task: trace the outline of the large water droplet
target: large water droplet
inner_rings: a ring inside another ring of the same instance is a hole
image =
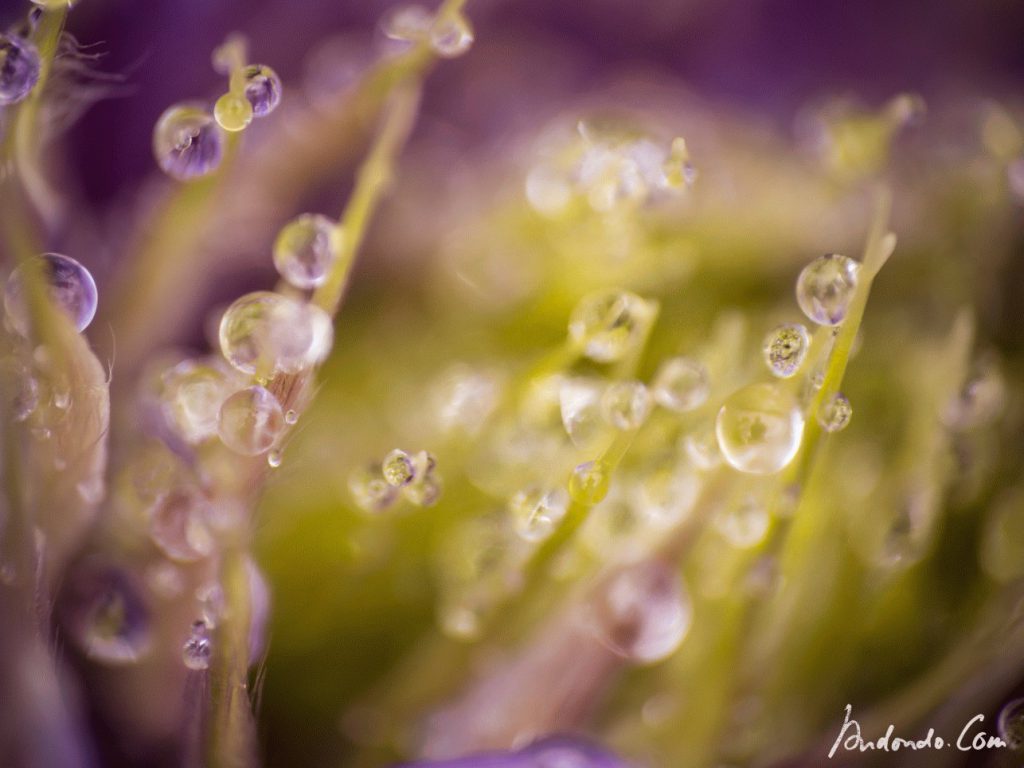
[[[266,376],[279,372],[294,373],[307,369],[320,362],[328,355],[333,341],[333,329],[329,316],[317,306],[301,302],[276,293],[261,291],[248,294],[235,301],[225,312],[220,325],[219,334],[221,350],[228,362],[244,373]]]
[[[170,559],[185,562],[195,561],[210,554],[213,547],[213,539],[208,526],[208,502],[198,490],[186,487],[173,489],[162,495],[149,510],[150,534],[153,541]]]
[[[254,116],[258,118],[267,116],[277,108],[281,101],[283,88],[280,78],[273,69],[265,65],[255,64],[246,66],[243,71],[245,86],[244,91],[245,97],[251,105]]]
[[[809,319],[820,325],[833,326],[840,324],[845,318],[849,304],[855,292],[860,265],[857,261],[839,254],[826,254],[808,264],[800,273],[796,287],[796,295],[799,306]]]
[[[569,484],[569,493],[577,503],[588,506],[596,505],[607,495],[610,485],[610,471],[605,463],[599,460],[585,462],[575,467],[570,477]]]
[[[626,567],[613,577],[606,585],[593,607],[594,628],[599,639],[614,652],[632,661],[643,664],[654,663],[665,659],[677,650],[691,627],[692,607],[680,577],[671,566],[660,561],[647,561]]]
[[[509,509],[516,532],[522,539],[532,542],[542,541],[551,535],[567,511],[569,503],[569,496],[563,488],[545,488],[536,486],[519,491],[510,499]]]
[[[204,107],[198,104],[186,103],[170,107],[161,116],[154,129],[153,140],[153,150],[156,161],[163,171],[177,180],[185,181],[211,173],[219,167],[223,159],[226,137],[224,130]]]
[[[665,361],[660,366],[653,383],[653,394],[656,401],[664,407],[677,412],[686,412],[696,409],[706,402],[710,389],[707,368],[699,361],[683,357],[677,357]]]
[[[25,99],[38,82],[40,74],[40,57],[37,49],[30,41],[17,35],[0,33],[0,106],[4,106],[14,104]]]
[[[624,291],[609,291],[588,296],[581,300],[572,313],[569,325],[569,335],[573,342],[578,345],[586,356],[598,362],[613,362],[621,359],[639,346],[653,317],[654,309],[651,303],[632,293]]]
[[[755,474],[771,474],[779,471],[795,457],[800,447],[804,426],[804,418],[794,397],[787,390],[772,384],[759,383],[747,386],[735,392],[725,401],[716,418],[716,434],[720,451],[727,462],[738,471]]]
[[[14,329],[23,336],[28,336],[30,325],[30,316],[25,294],[26,269],[36,270],[46,286],[48,295],[54,306],[63,312],[81,333],[92,321],[97,309],[98,297],[95,282],[87,269],[74,259],[57,253],[46,253],[32,258],[31,263],[22,266],[12,272],[6,284],[4,299],[5,309]]]
[[[651,408],[651,398],[647,389],[640,381],[624,381],[612,384],[606,390],[601,399],[601,408],[604,418],[617,429],[625,431],[638,429],[646,420]]]
[[[212,655],[212,643],[206,625],[203,621],[196,621],[192,627],[191,634],[182,647],[182,658],[186,667],[192,670],[201,671],[209,668]]]
[[[772,330],[766,337],[763,344],[763,354],[767,365],[772,374],[780,378],[789,378],[797,373],[804,361],[810,344],[810,337],[806,327],[801,324],[783,324]]]
[[[852,407],[846,396],[841,393],[835,393],[821,403],[817,412],[817,420],[822,429],[830,433],[840,431],[847,426],[852,416]]]
[[[604,385],[599,379],[576,377],[563,380],[559,392],[560,410],[563,425],[572,442],[579,447],[584,448],[590,447],[601,437],[605,430],[601,415],[601,403]]]
[[[221,439],[228,448],[243,455],[254,456],[264,453],[272,447],[284,429],[284,415],[280,405],[275,396],[262,386],[252,386],[235,393],[226,399],[221,406],[218,427],[218,432]]]
[[[274,243],[273,254],[274,264],[283,278],[294,286],[303,289],[315,288],[323,283],[338,256],[341,234],[337,224],[324,216],[316,214],[302,214],[283,227]]]
[[[446,58],[456,58],[466,53],[471,47],[474,41],[473,31],[466,17],[460,13],[442,15],[434,21],[430,28],[429,37],[431,47],[437,55]]]

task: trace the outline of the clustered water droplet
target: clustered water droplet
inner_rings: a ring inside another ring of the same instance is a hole
[[[676,357],[664,361],[659,368],[653,383],[653,397],[658,404],[673,411],[682,413],[696,409],[705,403],[710,393],[709,377],[706,367],[697,360],[684,357]]]
[[[225,400],[221,406],[218,424],[218,434],[226,446],[237,453],[248,456],[260,455],[271,449],[282,433],[285,425],[283,412],[277,398],[267,389],[257,384],[234,393]]]
[[[789,378],[795,375],[803,364],[810,344],[810,337],[806,327],[801,324],[784,324],[773,329],[766,337],[763,344],[763,352],[765,361],[772,374],[780,378]]]
[[[180,437],[190,444],[198,444],[217,435],[220,410],[225,399],[232,393],[233,381],[225,370],[222,362],[187,359],[168,370],[162,376],[163,390],[161,400],[166,420]]]
[[[275,71],[268,66],[260,64],[252,64],[246,66],[243,71],[244,85],[244,94],[251,106],[253,115],[257,118],[262,118],[272,113],[280,104],[283,90],[281,80]]]
[[[168,108],[160,117],[155,127],[153,137],[153,152],[159,167],[170,176],[180,181],[185,181],[207,175],[219,167],[223,158],[226,140],[225,132],[210,112],[198,103],[181,103]]]
[[[211,554],[214,542],[208,526],[208,502],[198,490],[185,486],[172,489],[161,495],[149,509],[150,537],[169,559],[184,562],[194,561]]]
[[[212,654],[212,642],[205,622],[198,620],[192,625],[191,634],[182,647],[182,659],[188,670],[201,671],[209,668]]]
[[[826,254],[814,260],[801,271],[796,286],[796,296],[799,306],[809,319],[820,325],[829,326],[839,325],[845,319],[849,305],[856,290],[860,264],[851,258],[838,254]]]
[[[339,252],[340,230],[336,223],[324,216],[315,214],[303,214],[291,221],[280,231],[273,248],[273,258],[275,266],[283,278],[292,285],[301,289],[315,288],[323,283],[338,257]]]
[[[568,509],[569,499],[567,492],[561,488],[548,488],[533,486],[516,493],[509,501],[509,509],[516,532],[522,539],[531,542],[542,541],[550,536]]]
[[[253,106],[243,93],[228,92],[217,99],[214,105],[214,116],[220,127],[229,132],[238,132],[243,130],[252,122],[254,115]]]
[[[841,393],[835,393],[821,403],[817,412],[817,420],[822,429],[830,433],[840,431],[847,426],[852,416],[852,407],[846,396]]]
[[[33,43],[18,35],[7,33],[0,33],[0,107],[17,103],[25,99],[36,85],[40,77],[41,63],[38,51]]]
[[[613,362],[621,359],[638,347],[644,337],[654,314],[653,305],[635,294],[625,291],[608,291],[588,296],[581,300],[570,317],[569,330],[570,338],[581,350],[584,355],[598,362]]]
[[[799,449],[804,429],[804,417],[794,397],[787,390],[772,384],[759,383],[745,386],[728,397],[719,411],[716,421],[716,435],[721,454],[732,467],[743,472],[755,474],[772,474],[782,469],[795,457]]]
[[[412,454],[399,449],[391,450],[380,465],[368,465],[357,468],[349,477],[349,489],[357,505],[366,512],[381,512],[392,506],[401,495],[416,506],[432,506],[439,500],[442,489],[440,478],[436,474],[436,461],[430,453],[423,451]]]
[[[415,477],[415,469],[412,457],[407,453],[399,449],[395,449],[388,453],[382,462],[381,471],[388,484],[394,487],[404,486],[412,482]]]
[[[601,399],[601,407],[605,420],[617,429],[625,431],[638,429],[646,420],[650,412],[651,406],[651,399],[650,394],[645,385],[638,381],[624,381],[614,383],[607,388]]]
[[[30,313],[26,295],[27,270],[34,270],[44,284],[48,296],[53,305],[65,314],[79,332],[84,331],[92,321],[97,310],[98,300],[96,285],[89,271],[77,261],[67,256],[55,253],[46,253],[34,257],[27,263],[20,266],[12,272],[5,285],[4,304],[7,316],[13,328],[22,336],[28,336],[30,327]]]

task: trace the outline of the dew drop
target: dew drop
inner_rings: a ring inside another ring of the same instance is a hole
[[[433,15],[424,7],[420,5],[402,5],[392,9],[382,18],[381,29],[387,38],[405,42],[415,42],[426,38],[433,22]]]
[[[570,477],[569,484],[569,491],[573,500],[582,505],[591,506],[597,504],[607,495],[610,485],[609,469],[601,460],[584,462],[575,467]]]
[[[212,654],[212,643],[205,622],[198,620],[192,626],[191,634],[182,647],[182,658],[186,667],[195,671],[201,671],[209,668]]]
[[[172,489],[158,498],[148,512],[150,536],[154,542],[170,559],[182,562],[191,562],[211,554],[214,542],[208,526],[208,516],[209,504],[198,490],[185,487]]]
[[[810,344],[810,337],[806,327],[801,324],[784,324],[773,329],[766,337],[763,344],[763,352],[765,361],[772,374],[780,378],[789,378],[795,375],[800,368],[804,361]]]
[[[151,642],[150,612],[141,597],[137,586],[127,572],[113,567],[86,567],[69,580],[67,586],[68,592],[61,596],[60,609],[63,620],[74,640],[88,657],[106,664],[118,665],[133,663],[148,652]]]
[[[226,611],[224,590],[218,582],[212,581],[199,587],[195,591],[195,597],[199,605],[200,615],[207,628],[214,628],[224,617]]]
[[[736,506],[723,510],[714,517],[714,527],[729,543],[738,548],[752,548],[763,541],[769,529],[770,517],[764,504],[758,499],[752,496],[744,499]]]
[[[294,409],[290,409],[285,412],[285,423],[289,425],[295,425],[298,420],[298,414]]]
[[[692,606],[678,574],[668,565],[659,561],[647,561],[627,566],[612,578],[593,605],[593,627],[602,643],[617,654],[636,663],[649,664],[665,660],[678,649],[689,630],[692,619]]]
[[[839,254],[826,254],[813,261],[804,268],[799,275],[796,287],[796,295],[799,306],[809,319],[820,325],[831,326],[839,325],[845,318],[849,304],[855,292],[860,265],[857,261]]]
[[[272,449],[267,454],[267,465],[272,468],[277,468],[281,466],[283,459],[283,452],[279,449]]]
[[[254,114],[253,107],[249,100],[243,96],[230,92],[219,97],[214,106],[214,116],[220,127],[229,132],[239,132],[243,130],[252,122]]]
[[[574,444],[582,448],[591,447],[604,433],[601,404],[604,386],[602,381],[591,378],[576,377],[563,380],[559,390],[560,411],[562,423],[566,432]]]
[[[163,389],[161,401],[166,421],[182,439],[191,444],[197,444],[217,435],[220,407],[232,390],[232,382],[221,367],[198,360],[185,360],[164,373],[162,379]]]
[[[446,58],[456,58],[466,53],[471,47],[474,41],[474,33],[466,17],[461,12],[442,16],[436,19],[430,28],[429,39],[432,50],[439,56]]]
[[[172,599],[182,594],[184,587],[184,578],[182,573],[174,564],[167,562],[159,562],[149,567],[146,572],[146,582],[150,589],[159,596],[168,599]]]
[[[758,383],[746,386],[729,396],[718,413],[716,421],[716,434],[719,448],[725,460],[736,470],[753,474],[771,474],[779,471],[795,457],[800,447],[804,426],[804,418],[794,397],[786,391],[773,384]]]
[[[847,426],[852,416],[852,407],[846,396],[841,393],[835,393],[825,401],[821,403],[817,412],[817,420],[822,429],[830,433],[840,431]]]
[[[39,53],[34,44],[22,37],[16,35],[0,33],[0,106],[12,105],[21,101],[27,97],[39,80],[41,65]]]
[[[1000,711],[997,721],[997,729],[1000,737],[1006,742],[1008,747],[1015,752],[1024,750],[1024,698],[1017,698],[1007,703]]]
[[[567,492],[561,488],[530,487],[516,493],[509,501],[509,509],[515,531],[524,541],[539,542],[549,537],[568,510],[569,498]]]
[[[653,473],[640,483],[636,496],[636,506],[644,520],[661,529],[678,524],[690,513],[696,501],[701,486],[697,475],[689,468],[672,467],[662,471]]]
[[[281,101],[283,89],[281,80],[275,71],[268,66],[259,64],[245,66],[243,73],[245,86],[244,91],[245,97],[251,106],[253,115],[258,118],[266,117],[277,108]]]
[[[255,385],[239,391],[227,398],[221,406],[218,425],[218,434],[226,446],[237,453],[248,456],[260,455],[270,449],[284,430],[284,416],[279,403],[273,394],[262,386]]]
[[[660,366],[653,383],[653,395],[656,402],[661,406],[680,413],[694,410],[705,403],[710,393],[709,377],[706,367],[699,361],[684,357],[677,357],[665,361]]]
[[[402,492],[406,499],[418,507],[429,507],[434,505],[439,501],[442,491],[441,481],[430,472],[413,482],[403,487]]]
[[[431,399],[437,424],[445,432],[458,431],[474,436],[480,432],[497,407],[502,388],[502,382],[496,374],[490,371],[478,370],[462,364],[457,364],[443,373],[432,386]]]
[[[162,114],[155,127],[153,137],[153,152],[159,167],[170,176],[180,181],[185,181],[209,174],[219,167],[223,158],[226,138],[224,131],[213,116],[201,104],[185,103],[170,107]]]
[[[348,479],[348,488],[357,506],[367,512],[375,513],[383,511],[393,505],[398,496],[398,490],[387,483],[380,473],[378,466],[362,466],[353,471]]]
[[[382,463],[381,468],[382,475],[388,484],[394,487],[405,486],[413,481],[416,474],[412,458],[408,453],[399,449],[395,449],[387,454]]]
[[[315,288],[323,283],[338,257],[341,236],[339,226],[327,217],[317,214],[302,214],[284,226],[278,235],[273,248],[273,261],[280,275],[290,284],[301,289]]]
[[[31,264],[23,265],[12,272],[5,286],[4,300],[5,310],[13,328],[21,335],[27,337],[30,329],[30,315],[25,298],[25,269],[38,269],[47,286],[48,295],[53,304],[63,312],[80,332],[85,330],[93,320],[97,309],[98,297],[95,282],[87,269],[74,259],[57,253],[46,253],[32,258]]]
[[[646,387],[640,381],[625,381],[615,383],[608,387],[601,399],[601,409],[605,420],[617,429],[625,431],[638,429],[646,420],[650,412],[651,406],[651,397]]]
[[[239,298],[225,312],[219,328],[219,338],[222,353],[230,364],[245,373],[266,376],[279,372],[294,373],[310,368],[325,359],[333,342],[333,328],[329,316],[317,306],[301,302],[273,292],[258,291]]]
[[[682,448],[690,462],[698,469],[702,471],[710,471],[721,465],[722,458],[714,428],[710,425],[706,425],[683,437]]]
[[[598,362],[614,362],[635,351],[641,342],[653,317],[654,309],[651,303],[632,293],[623,291],[610,291],[590,295],[581,300],[571,315],[569,326],[569,336],[586,356]]]

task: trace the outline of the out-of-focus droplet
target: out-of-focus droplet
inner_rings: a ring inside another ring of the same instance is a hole
[[[13,421],[19,423],[26,421],[39,405],[39,385],[29,368],[13,357],[0,359],[0,391],[6,399],[10,410],[10,414]]]
[[[163,390],[161,401],[166,420],[178,435],[191,444],[197,444],[217,435],[219,415],[222,403],[232,391],[233,383],[223,368],[205,361],[188,359],[180,363],[164,373],[162,378]]]
[[[280,78],[273,69],[268,66],[259,64],[245,66],[243,71],[244,83],[244,95],[251,106],[253,115],[257,118],[265,117],[274,111],[281,102],[283,88]]]
[[[444,634],[455,639],[465,641],[473,640],[479,637],[481,629],[480,615],[473,606],[454,601],[452,604],[442,605],[439,610],[438,619],[439,626]]]
[[[638,348],[656,311],[653,304],[632,293],[624,291],[609,291],[588,296],[581,300],[572,313],[569,325],[569,336],[587,357],[598,362],[613,362],[621,359]]]
[[[267,452],[267,463],[269,467],[274,468],[280,467],[283,461],[283,452],[279,449],[273,449]]]
[[[329,316],[317,306],[301,302],[276,293],[260,291],[248,294],[235,301],[225,312],[220,324],[219,335],[221,350],[228,362],[244,373],[267,376],[277,373],[297,373],[313,366],[325,359],[333,342],[333,328]]]
[[[619,655],[639,664],[649,664],[664,660],[676,651],[689,631],[692,618],[692,607],[679,575],[667,564],[655,559],[627,566],[618,573],[605,585],[593,606],[594,629],[602,643]]]
[[[1017,698],[1005,704],[998,715],[997,726],[999,737],[1003,739],[1011,751],[1018,752],[1024,750],[1024,698]]]
[[[636,507],[645,520],[658,528],[662,529],[678,524],[690,513],[696,501],[700,488],[700,482],[696,474],[690,468],[670,467],[661,471],[650,474],[641,481],[637,490]]]
[[[211,581],[198,587],[195,591],[195,597],[199,607],[199,614],[207,628],[213,628],[218,625],[224,616],[226,608],[224,590],[217,581]]]
[[[569,180],[566,175],[555,168],[545,165],[537,165],[528,172],[525,182],[525,193],[528,202],[533,209],[544,216],[554,217],[559,215],[565,211],[572,199],[573,190]]]
[[[772,474],[782,469],[795,457],[800,447],[804,426],[804,417],[793,395],[778,385],[759,383],[746,386],[728,397],[719,412],[716,421],[716,434],[720,451],[727,462],[738,471],[755,474]]]
[[[599,460],[585,462],[575,467],[571,474],[569,482],[569,491],[573,500],[582,505],[591,506],[597,504],[607,495],[610,485],[610,474],[609,469],[605,463]]]
[[[357,506],[365,511],[374,513],[384,511],[394,504],[398,497],[398,489],[388,484],[381,474],[378,466],[361,466],[352,472],[348,480],[348,488]]]
[[[273,249],[273,261],[280,275],[290,284],[301,289],[311,289],[323,284],[340,253],[341,231],[336,223],[325,216],[317,214],[302,214],[285,225],[276,238]]]
[[[218,98],[214,106],[214,116],[220,127],[229,132],[238,132],[243,130],[252,122],[254,114],[252,104],[243,96],[230,91]]]
[[[205,623],[201,620],[194,622],[190,635],[182,647],[182,660],[187,668],[196,671],[201,671],[209,668],[212,654],[212,643]]]
[[[95,282],[87,269],[74,259],[57,253],[46,253],[32,258],[31,264],[23,265],[12,272],[5,286],[4,300],[5,310],[13,328],[22,336],[28,336],[30,325],[30,315],[25,293],[26,269],[34,269],[43,281],[48,295],[54,306],[64,313],[79,332],[84,331],[92,321],[97,309],[98,297]]]
[[[710,471],[721,465],[722,457],[713,425],[705,425],[699,427],[693,432],[685,436],[682,441],[682,448],[690,462],[698,469],[702,471]]]
[[[963,431],[990,424],[1002,413],[1006,399],[1006,386],[1002,373],[994,362],[990,360],[978,365],[978,370],[971,375],[961,389],[946,406],[941,415],[943,423],[954,430]]]
[[[699,361],[684,357],[677,357],[664,361],[659,368],[654,380],[652,388],[655,401],[661,406],[680,413],[694,410],[705,403],[710,393],[709,376],[706,367]]]
[[[562,381],[559,393],[560,408],[562,423],[566,432],[574,444],[582,448],[591,447],[605,432],[601,414],[601,403],[604,386],[602,381],[592,378],[574,377]]]
[[[529,487],[516,493],[509,501],[509,510],[516,533],[524,540],[532,542],[542,541],[550,536],[566,513],[569,503],[568,493],[562,488]]]
[[[185,585],[185,581],[182,573],[177,566],[170,562],[162,561],[148,567],[145,576],[148,587],[157,595],[165,599],[172,599],[182,594]]]
[[[381,21],[381,28],[386,37],[391,39],[406,42],[414,42],[426,39],[434,19],[433,14],[421,5],[410,4],[395,7],[385,14]]]
[[[0,106],[6,106],[20,102],[28,96],[39,80],[41,65],[39,53],[34,44],[19,35],[0,33]]]
[[[605,420],[617,429],[625,431],[638,429],[646,420],[651,408],[651,400],[650,395],[645,385],[638,381],[625,381],[612,384],[605,391],[601,399],[601,409]]]
[[[152,540],[172,560],[187,562],[195,561],[210,554],[213,547],[213,539],[208,526],[208,502],[199,490],[184,487],[171,489],[157,499],[149,511],[149,529]]]
[[[180,181],[185,181],[206,175],[216,170],[222,162],[227,135],[213,116],[202,105],[186,103],[172,106],[162,114],[155,127],[153,137],[153,152],[159,167],[170,176]]]
[[[283,431],[284,427],[284,416],[280,404],[272,393],[263,387],[257,385],[238,391],[226,399],[221,406],[218,425],[218,434],[226,446],[237,453],[248,456],[255,456],[266,452],[272,447]]]
[[[430,27],[429,36],[430,46],[437,55],[446,58],[456,58],[466,53],[471,47],[474,41],[474,33],[466,17],[460,13],[453,13],[439,16]]]
[[[1024,576],[1024,490],[1018,487],[1000,495],[992,506],[987,518],[981,542],[981,563],[987,573],[999,582],[1008,583]]]
[[[151,629],[150,612],[143,600],[138,586],[127,572],[112,567],[87,567],[70,578],[59,603],[59,608],[64,624],[77,644],[88,657],[99,662],[114,665],[130,664],[144,656],[151,646]]]
[[[847,426],[852,416],[852,407],[846,396],[841,393],[835,393],[821,403],[817,412],[817,420],[822,429],[830,433],[840,431]]]
[[[381,468],[382,475],[389,485],[396,487],[405,486],[413,481],[415,477],[415,470],[412,458],[408,453],[399,449],[395,449],[387,454],[382,463]]]
[[[770,516],[766,507],[760,499],[752,496],[743,499],[739,504],[721,510],[713,519],[716,530],[732,545],[739,548],[750,548],[762,542],[769,529]]]
[[[810,342],[810,337],[806,327],[801,324],[784,324],[773,329],[766,337],[763,344],[763,354],[767,365],[772,374],[780,378],[790,378],[796,374],[805,360]]]
[[[435,505],[439,501],[442,491],[442,486],[440,480],[432,474],[427,474],[402,488],[402,495],[416,506],[427,507]]]
[[[845,319],[848,307],[856,289],[860,264],[851,258],[838,254],[826,254],[813,261],[804,268],[799,275],[796,287],[796,295],[799,306],[809,319],[820,325],[831,326],[839,325]]]

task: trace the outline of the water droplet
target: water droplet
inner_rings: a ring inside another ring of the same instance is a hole
[[[1024,750],[1024,698],[1018,698],[1006,703],[998,715],[997,728],[999,735],[1007,744],[1008,748],[1016,752]]]
[[[166,599],[172,599],[181,595],[184,589],[184,578],[180,570],[170,562],[159,562],[149,567],[146,572],[146,581],[151,590],[158,595]]]
[[[247,65],[243,71],[245,86],[244,92],[245,97],[251,105],[254,116],[258,118],[267,116],[277,108],[281,101],[283,89],[281,80],[274,70],[268,66],[259,64]]]
[[[180,182],[210,174],[219,167],[223,158],[226,139],[224,131],[212,115],[202,105],[187,103],[170,107],[162,114],[155,127],[153,137],[153,150],[156,161],[163,171]]]
[[[426,507],[435,505],[441,497],[442,487],[440,480],[431,473],[427,473],[413,482],[403,487],[402,492],[405,498],[417,506]]]
[[[267,453],[267,462],[269,467],[273,468],[277,468],[281,466],[283,459],[283,452],[279,449],[273,449]]]
[[[716,436],[722,456],[734,469],[751,474],[771,474],[779,471],[795,457],[800,447],[804,426],[804,418],[794,397],[784,389],[772,384],[759,383],[746,386],[729,396],[718,413],[716,421]]]
[[[608,387],[601,399],[601,409],[605,419],[616,428],[624,431],[638,429],[646,420],[651,410],[651,397],[646,387],[640,381],[624,381],[615,383]]]
[[[566,175],[558,170],[547,165],[538,165],[531,169],[526,176],[525,185],[525,192],[527,200],[531,207],[540,214],[551,217],[555,217],[565,211],[572,199],[573,189]]]
[[[224,590],[218,582],[212,581],[199,587],[195,591],[195,597],[199,605],[200,615],[207,628],[215,628],[225,616],[226,608]]]
[[[438,621],[442,632],[448,636],[458,640],[468,641],[476,639],[480,636],[481,626],[480,615],[472,606],[459,603],[444,605],[439,609]]]
[[[835,393],[820,404],[817,414],[817,420],[822,429],[830,433],[840,431],[847,426],[852,416],[852,407],[846,396],[841,393]]]
[[[30,41],[17,35],[0,33],[0,106],[15,104],[26,98],[39,80],[41,63],[38,51]]]
[[[509,508],[515,531],[523,539],[530,542],[539,542],[550,536],[567,511],[569,503],[568,493],[562,488],[531,487],[518,492],[510,499]]]
[[[678,649],[689,630],[692,618],[692,607],[679,575],[667,564],[657,561],[647,561],[627,566],[618,573],[607,583],[593,606],[594,629],[599,639],[614,652],[636,663],[649,664],[664,660]]]
[[[195,671],[201,671],[209,668],[212,654],[212,643],[205,623],[201,620],[193,623],[191,634],[182,647],[182,658],[186,667]]]
[[[25,269],[36,269],[46,285],[51,302],[67,316],[79,332],[84,331],[92,321],[97,309],[98,299],[96,285],[89,271],[77,261],[61,254],[46,253],[32,258],[31,263],[23,265],[12,272],[5,287],[4,304],[7,315],[14,329],[22,336],[28,336],[30,325],[30,316],[24,293]]]
[[[326,217],[318,214],[302,214],[284,226],[276,239],[273,250],[274,263],[280,275],[293,286],[302,289],[315,288],[323,283],[337,259],[340,250],[341,232],[337,224]]]
[[[425,39],[429,32],[434,19],[433,15],[424,7],[419,5],[402,5],[392,9],[382,18],[381,29],[387,38],[405,42],[414,42]]]
[[[795,375],[800,368],[804,361],[810,344],[810,337],[806,327],[801,324],[783,324],[772,330],[766,337],[763,344],[763,352],[766,363],[772,374],[780,378],[789,378]]]
[[[143,601],[138,588],[127,572],[113,567],[86,566],[68,579],[65,592],[58,602],[63,624],[84,653],[92,659],[109,664],[128,664],[136,661],[148,652],[151,642],[149,610]]]
[[[149,529],[152,540],[170,559],[183,562],[191,562],[209,555],[213,547],[213,539],[207,524],[209,503],[197,489],[183,487],[173,489],[162,495],[149,510]]]
[[[220,127],[229,132],[238,132],[243,130],[252,122],[254,114],[252,105],[245,96],[229,92],[218,98],[214,106],[214,116]]]
[[[348,480],[348,487],[357,506],[368,512],[381,512],[392,506],[398,496],[398,490],[387,483],[381,475],[378,466],[362,466],[353,471]]]
[[[295,425],[298,420],[298,414],[294,409],[290,409],[285,412],[285,423],[289,425]]]
[[[51,396],[52,404],[59,410],[66,410],[70,408],[72,401],[70,389],[56,388],[52,390]]]
[[[637,509],[646,521],[661,529],[673,526],[682,521],[691,512],[700,490],[700,482],[697,476],[690,468],[670,467],[661,471],[650,474],[639,485],[636,502]]]
[[[309,368],[323,360],[329,352],[333,341],[333,328],[329,316],[317,306],[301,302],[276,293],[260,291],[248,294],[235,301],[225,312],[220,325],[219,334],[221,350],[228,362],[246,374],[269,376],[276,372],[295,373]]]
[[[694,410],[705,403],[710,393],[709,377],[706,367],[699,361],[684,357],[677,357],[665,361],[660,366],[653,383],[653,394],[656,402],[666,408],[680,413]]]
[[[475,369],[463,364],[458,364],[444,372],[432,386],[431,402],[438,426],[444,431],[460,430],[474,437],[484,427],[497,406],[501,395],[502,383],[498,375],[491,371]]]
[[[855,292],[860,265],[857,261],[839,254],[826,254],[808,264],[800,273],[796,287],[796,295],[799,306],[809,319],[820,325],[832,326],[839,325],[845,318],[849,304]]]
[[[263,387],[257,385],[238,391],[226,399],[221,406],[218,425],[218,433],[221,439],[228,448],[243,455],[254,456],[264,453],[272,447],[284,429],[284,416],[279,403],[272,393]]]
[[[574,501],[582,505],[591,506],[597,504],[607,495],[610,485],[610,474],[607,466],[602,461],[588,461],[575,467],[570,477],[569,484],[569,491]]]
[[[636,349],[643,339],[654,314],[654,305],[633,293],[622,291],[610,291],[591,295],[581,300],[571,315],[569,326],[569,336],[586,356],[598,362],[613,362],[621,359]]]
[[[732,545],[739,548],[749,548],[755,546],[763,541],[769,529],[770,517],[764,503],[752,496],[742,500],[739,504],[721,511],[713,519],[716,530]]]
[[[474,33],[466,17],[460,13],[454,13],[441,16],[431,25],[429,35],[431,47],[436,54],[444,58],[456,58],[466,53],[471,47],[474,41]]]
[[[582,448],[590,447],[605,433],[604,424],[601,417],[601,402],[604,385],[599,379],[576,377],[562,381],[559,393],[561,419],[566,432],[574,444]]]
[[[415,477],[415,470],[412,458],[408,453],[399,449],[395,449],[388,453],[382,463],[381,470],[383,476],[390,486],[399,487],[411,483]]]
[[[697,469],[704,471],[710,471],[721,465],[722,456],[718,446],[717,436],[712,425],[705,425],[697,428],[693,433],[684,436],[682,443],[682,448],[688,458]]]
[[[216,365],[198,360],[184,360],[163,374],[161,404],[167,422],[182,439],[191,444],[197,444],[217,434],[220,409],[223,402],[232,391],[234,384],[224,370]]]
[[[1003,411],[1006,399],[1006,387],[1003,375],[994,361],[986,360],[979,364],[960,390],[951,400],[941,414],[943,423],[952,429],[961,431],[971,429],[992,423]]]

